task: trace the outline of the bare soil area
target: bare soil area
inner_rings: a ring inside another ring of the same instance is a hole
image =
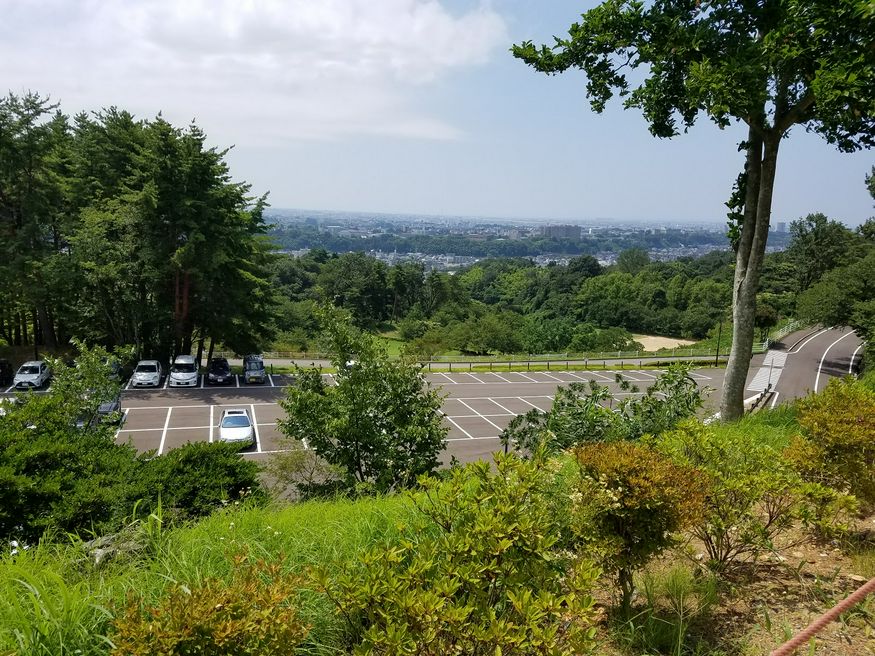
[[[663,348],[674,348],[690,345],[696,342],[689,340],[658,336],[633,334],[633,339],[642,344],[647,351],[656,351]]]

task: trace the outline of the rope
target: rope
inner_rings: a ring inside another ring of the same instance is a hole
[[[822,615],[794,637],[770,653],[770,656],[789,656],[799,647],[806,643],[840,615],[861,601],[869,594],[875,591],[875,578],[874,577],[844,600]]]

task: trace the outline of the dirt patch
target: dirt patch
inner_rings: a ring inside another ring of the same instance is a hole
[[[657,336],[633,334],[633,339],[642,344],[647,351],[656,351],[663,348],[674,348],[688,346],[695,343],[695,341],[676,338]]]

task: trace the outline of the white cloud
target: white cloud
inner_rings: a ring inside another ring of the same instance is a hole
[[[459,135],[456,128],[417,104],[418,92],[451,71],[484,63],[509,41],[503,19],[484,4],[454,16],[438,0],[0,0],[0,77],[15,93],[30,88],[60,99],[65,110],[93,109],[113,104],[147,116],[161,110],[176,122],[196,117],[213,136],[245,143],[304,138],[330,139],[351,135],[371,134],[448,140]]]

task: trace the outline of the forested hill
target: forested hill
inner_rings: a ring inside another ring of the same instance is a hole
[[[548,254],[581,255],[608,251],[617,253],[630,248],[657,249],[684,246],[709,246],[715,249],[728,248],[730,244],[723,234],[703,231],[697,232],[675,229],[587,235],[580,239],[558,239],[538,236],[520,239],[510,239],[497,235],[474,236],[455,234],[400,234],[384,233],[365,236],[349,236],[298,223],[276,224],[268,232],[281,249],[292,250],[320,248],[330,252],[375,251],[430,254],[435,255],[448,254],[477,257],[526,257]],[[272,218],[268,213],[266,220],[271,223]]]

